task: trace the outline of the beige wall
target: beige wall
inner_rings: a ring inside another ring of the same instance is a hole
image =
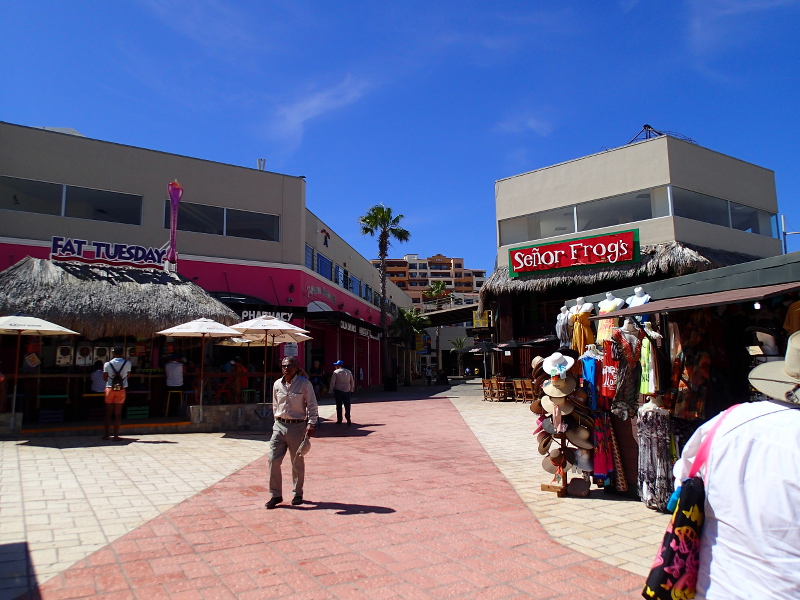
[[[669,167],[667,159],[667,138],[663,137],[625,146],[498,181],[495,187],[497,221],[531,213],[645,189],[669,183]]]
[[[11,211],[0,211],[0,236],[49,241],[52,236],[59,235],[160,247],[168,240],[169,232],[164,227],[164,201],[167,197],[167,185],[176,178],[184,188],[183,201],[281,215],[281,243],[178,231],[178,252],[182,254],[293,264],[303,264],[304,239],[295,233],[305,229],[305,181],[300,178],[165,153],[32,128],[0,123],[0,175],[134,194],[143,196],[143,218],[141,226],[119,224]]]
[[[782,244],[780,240],[761,235],[741,231],[717,225],[713,225],[679,217],[673,217],[676,240],[700,246],[740,253],[758,257],[768,257],[782,254]]]
[[[674,186],[737,202],[774,213],[778,211],[774,171],[754,165],[672,137],[665,137],[668,145],[670,180]]]

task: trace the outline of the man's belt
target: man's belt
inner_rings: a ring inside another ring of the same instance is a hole
[[[276,417],[276,420],[282,423],[287,424],[293,424],[306,422],[307,419],[288,419],[280,417]]]

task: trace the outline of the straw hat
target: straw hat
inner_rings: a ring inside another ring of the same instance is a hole
[[[557,447],[550,450],[548,455],[543,458],[542,463],[542,468],[549,473],[555,474],[557,465],[561,465],[566,472],[571,468],[575,461],[575,454],[574,450],[568,448],[562,452],[561,448]]]
[[[555,352],[543,361],[542,367],[545,372],[552,376],[559,375],[563,375],[572,368],[575,362],[574,358],[564,355],[560,352]]]
[[[754,368],[749,375],[751,385],[764,394],[774,399],[796,403],[800,403],[800,332],[797,332],[788,337],[785,360],[764,363]]]
[[[566,433],[566,436],[569,442],[579,448],[586,449],[591,449],[594,447],[590,430],[588,428],[581,426],[569,429]]]
[[[548,453],[551,444],[553,439],[551,434],[544,431],[540,431],[537,435],[538,450],[539,454],[544,455]]]
[[[307,434],[302,441],[296,453],[295,459],[296,461],[297,457],[304,456],[308,454],[311,448],[311,442]]]
[[[566,376],[565,378],[557,377],[552,377],[543,384],[542,388],[545,394],[551,397],[563,397],[568,395],[575,390],[577,383],[574,377]]]
[[[544,358],[540,356],[536,356],[531,362],[531,369],[532,367],[534,378],[542,369],[542,365]]]
[[[534,376],[533,385],[534,393],[539,396],[543,395],[542,394],[542,387],[549,378],[549,376],[540,370],[538,375]]]
[[[541,398],[537,397],[532,400],[529,406],[531,412],[541,415],[545,413],[545,411],[541,403]]]
[[[547,413],[551,414],[555,411],[555,406],[558,406],[562,415],[570,414],[575,406],[564,397],[551,397],[544,395],[541,400],[541,406]]]
[[[582,388],[578,387],[571,394],[569,399],[577,404],[585,406],[588,398],[588,394]]]

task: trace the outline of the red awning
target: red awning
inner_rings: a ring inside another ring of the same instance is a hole
[[[589,318],[595,320],[692,309],[696,308],[729,304],[763,299],[791,291],[800,289],[800,282],[795,282],[766,286],[732,290],[652,301],[646,304],[627,308]]]

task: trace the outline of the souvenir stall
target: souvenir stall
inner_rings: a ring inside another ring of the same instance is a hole
[[[733,404],[758,399],[747,382],[748,371],[759,363],[782,357],[785,337],[800,329],[800,302],[796,292],[800,283],[787,284],[656,301],[640,286],[624,301],[609,293],[596,306],[579,296],[574,307],[565,307],[565,322],[573,324],[572,336],[560,335],[560,351],[532,361],[535,399],[530,408],[536,415],[535,433],[545,472],[553,473],[553,480],[541,488],[563,494],[586,496],[592,484],[613,493],[637,497],[649,508],[664,512],[673,488],[672,467],[689,437],[699,425]]]

